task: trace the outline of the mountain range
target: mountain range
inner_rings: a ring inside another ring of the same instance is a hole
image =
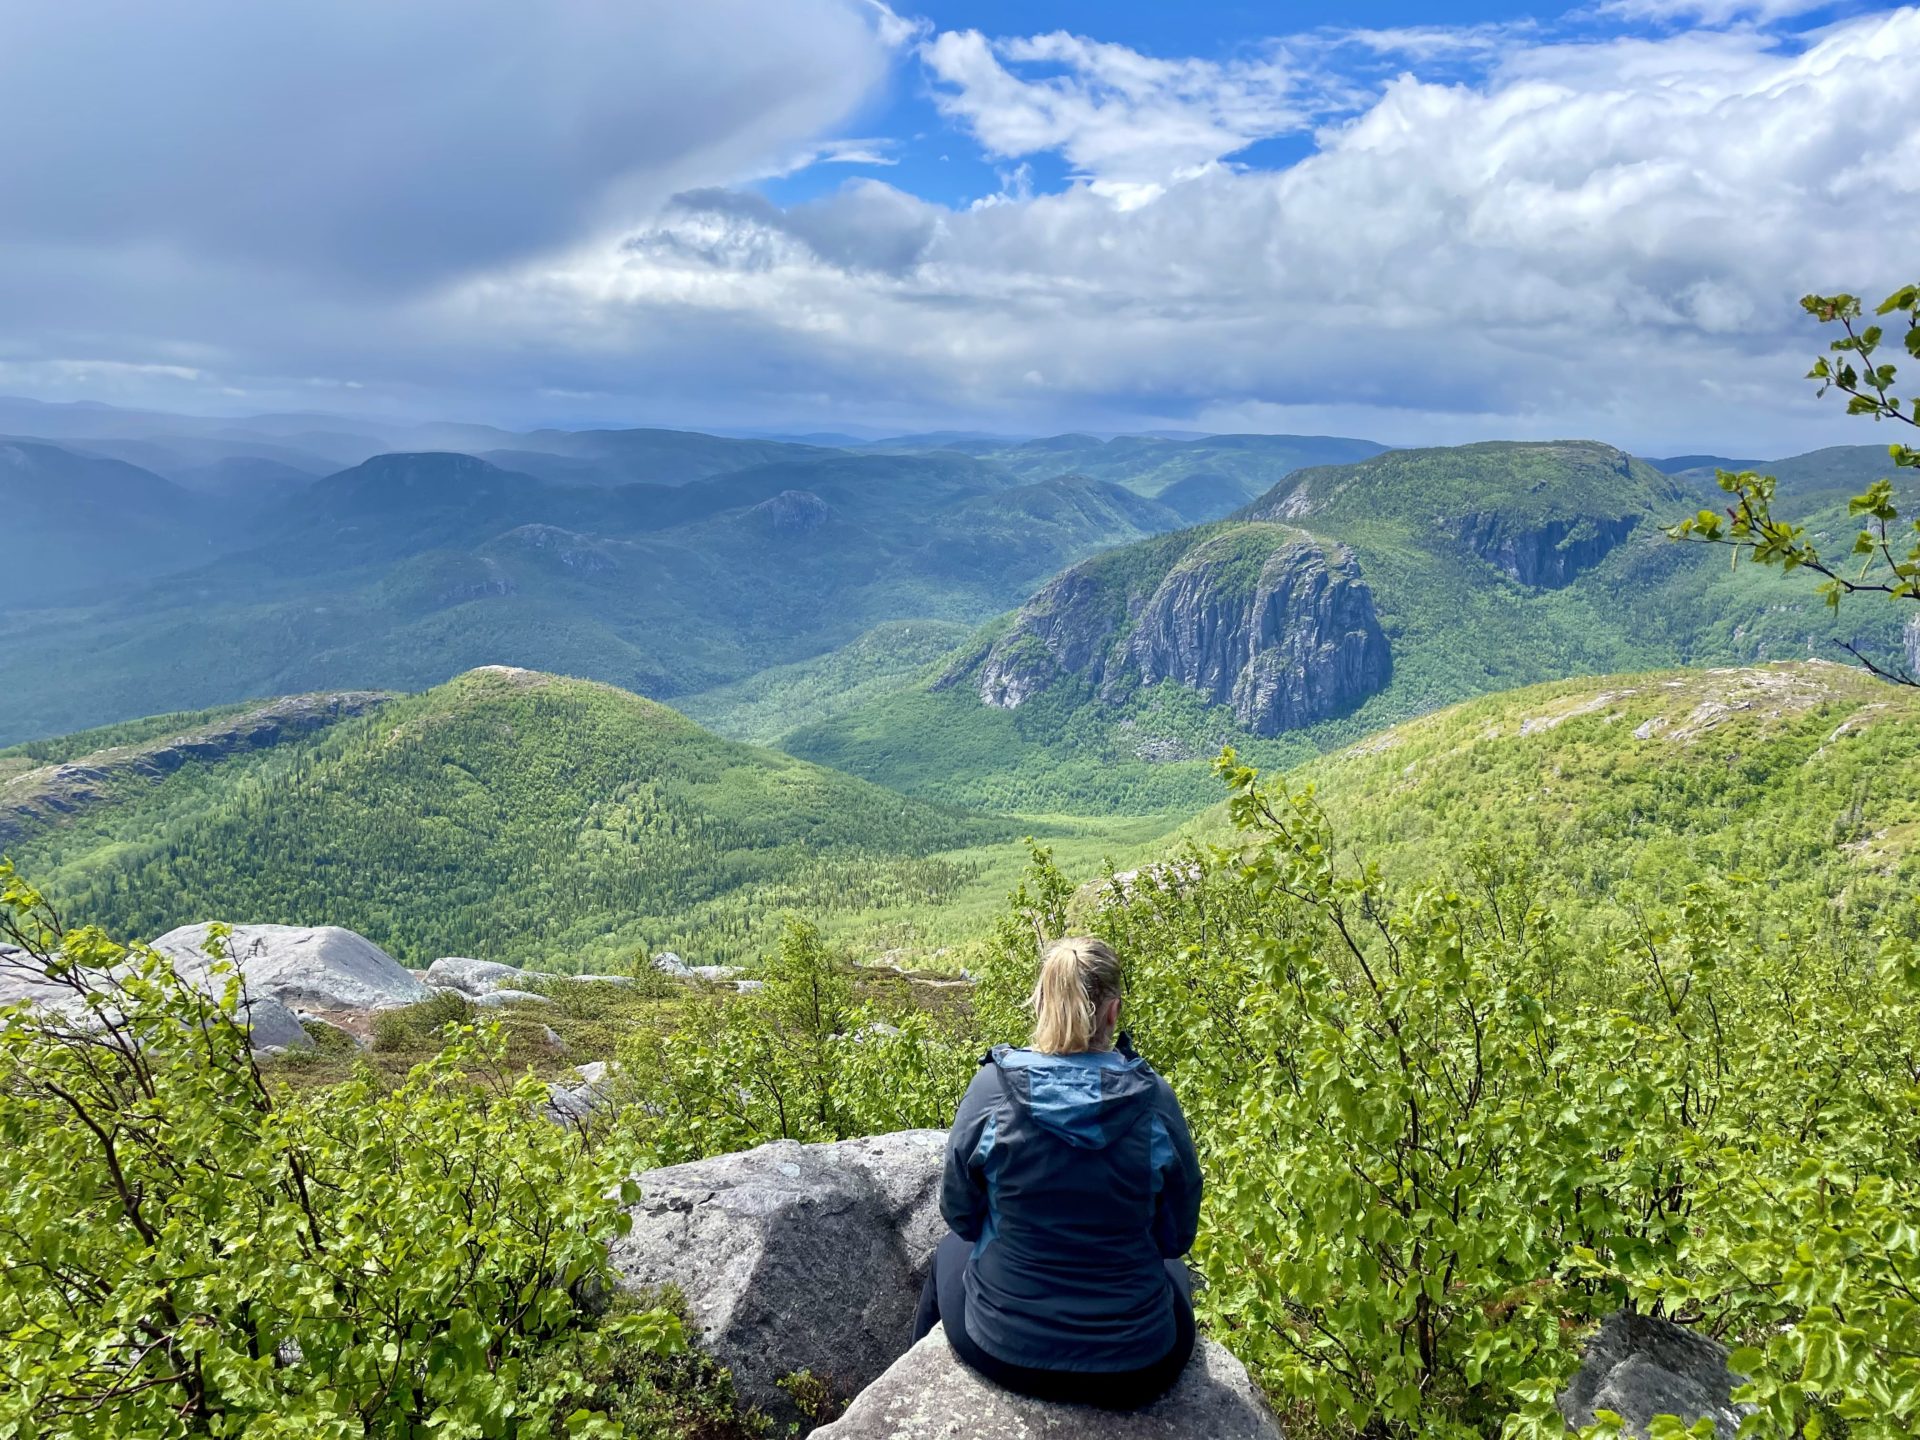
[[[1713,456],[1678,456],[1651,466],[1597,442],[1525,442],[1392,451],[1366,440],[1289,436],[921,436],[835,445],[658,430],[508,431],[465,425],[380,426],[307,415],[220,422],[0,401],[0,423],[63,433],[0,443],[0,501],[9,520],[0,590],[0,744],[168,711],[316,690],[421,691],[476,665],[503,664],[597,679],[677,705],[712,727],[930,800],[995,811],[1140,814],[1188,808],[1208,794],[1205,759],[1230,740],[1268,763],[1289,763],[1458,699],[1562,676],[1827,653],[1838,638],[1896,656],[1906,640],[1890,607],[1853,606],[1832,617],[1806,589],[1664,538],[1664,526],[1718,495]],[[1784,501],[1832,540],[1847,537],[1843,499],[1885,470],[1883,451],[1861,445],[1769,462]],[[383,450],[412,441],[459,449]]]

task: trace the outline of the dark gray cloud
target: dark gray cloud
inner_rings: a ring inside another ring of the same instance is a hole
[[[707,0],[681,7],[631,0],[191,0],[89,0],[83,4],[8,4],[0,14],[0,244],[157,255],[322,276],[333,286],[400,289],[503,262],[627,222],[690,180],[739,176],[836,122],[883,73],[886,55],[856,11],[833,0]]]

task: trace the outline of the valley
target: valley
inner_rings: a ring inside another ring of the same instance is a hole
[[[1024,1032],[1037,940],[1092,930],[1125,953],[1131,1030],[1192,1117],[1208,1194],[1196,1264],[1208,1332],[1305,1436],[1350,1440],[1366,1407],[1409,1439],[1482,1408],[1561,1425],[1578,1340],[1683,1278],[1737,1334],[1826,1334],[1809,1313],[1729,1280],[1715,1246],[1778,1273],[1816,1215],[1789,1140],[1817,1082],[1828,1153],[1890,1172],[1915,1008],[1903,998],[1920,930],[1920,700],[1832,656],[1841,646],[1911,665],[1919,631],[1887,603],[1829,607],[1795,579],[1666,532],[1722,492],[1695,455],[1653,466],[1593,441],[1398,449],[1310,437],[1088,437],[821,445],[656,432],[441,432],[472,451],[380,451],[307,477],[279,454],[113,443],[182,477],[36,440],[15,446],[42,517],[17,533],[41,566],[0,614],[1,989],[20,1056],[71,1044],[46,996],[78,985],[83,1010],[147,1016],[165,1106],[240,1145],[261,1113],[328,1167],[339,1196],[484,1132],[476,1173],[550,1176],[511,1202],[510,1225],[700,1163],[751,1168],[769,1140],[894,1145],[942,1129],[985,1044]],[[705,1334],[691,1363],[602,1359],[603,1332],[571,1309],[566,1340],[523,1344],[586,1367],[521,1391],[668,1416],[660,1436],[761,1437],[793,1408],[791,1378]],[[1845,501],[1885,468],[1865,446],[1770,462],[1781,501],[1827,551],[1852,533]],[[1454,1360],[1421,1383],[1391,1317],[1436,1289],[1453,1354],[1543,1335],[1473,1381]],[[167,564],[82,575],[60,557],[63,526],[123,527],[102,556],[172,545]],[[1363,1155],[1469,1207],[1480,1223],[1349,1192],[1387,1180]],[[247,1000],[222,999],[204,954],[209,924],[233,924]],[[31,1163],[55,1191],[64,1132],[41,1127]],[[647,1299],[633,1323],[685,1342],[682,1312]],[[1869,1318],[1889,1313],[1877,1260],[1851,1282]],[[1688,1215],[1670,1210],[1669,1155],[1689,1156]],[[394,1241],[325,1201],[306,1220]],[[1277,1307],[1320,1328],[1246,1329],[1244,1316]],[[1844,1015],[1856,1066],[1821,1059]],[[256,1191],[201,1206],[219,1227]],[[1883,1220],[1904,1202],[1863,1192],[1855,1201]]]

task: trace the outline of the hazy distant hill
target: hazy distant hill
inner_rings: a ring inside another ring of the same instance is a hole
[[[112,578],[87,607],[49,616],[0,611],[0,740],[52,733],[160,709],[185,709],[252,695],[330,688],[417,689],[459,669],[500,660],[594,676],[663,697],[710,688],[827,652],[878,624],[905,616],[976,623],[1010,605],[1063,563],[1181,524],[1175,513],[1122,487],[1077,476],[1027,483],[997,464],[960,454],[862,454],[760,442],[714,442],[783,458],[672,485],[558,484],[460,453],[387,454],[301,485],[281,486],[257,508],[218,507],[149,476],[151,509],[181,509],[185,531],[52,510],[47,523],[80,540],[121,532]],[[134,563],[144,546],[171,563],[150,571]]]
[[[1336,437],[1277,435],[1206,435],[1188,438],[1163,435],[1123,435],[1104,440],[1086,434],[1064,434],[1011,444],[995,438],[955,441],[950,447],[989,460],[1024,478],[1036,480],[1065,475],[1080,475],[1113,483],[1162,501],[1188,524],[1217,519],[1258,496],[1292,472],[1308,466],[1349,463],[1380,453],[1385,447],[1371,441]]]
[[[137,466],[32,440],[0,439],[0,609],[86,601],[104,591],[122,590],[143,575],[160,575],[201,564],[224,548],[215,524],[218,512],[205,498]]]

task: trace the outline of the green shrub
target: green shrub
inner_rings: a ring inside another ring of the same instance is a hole
[[[380,1011],[373,1017],[371,1047],[376,1053],[411,1052],[434,1048],[449,1026],[465,1024],[473,1012],[471,1002],[457,991],[442,988],[426,1000],[413,1004]]]
[[[34,972],[77,1007],[79,1018],[17,1005],[0,1011],[0,1137],[9,1167],[0,1210],[0,1433],[28,1440],[143,1440],[195,1434],[264,1437],[548,1436],[560,1381],[526,1369],[531,1358],[581,1320],[573,1295],[607,1285],[605,1243],[627,1223],[618,1201],[632,1190],[569,1133],[535,1115],[545,1090],[531,1077],[506,1074],[497,1030],[462,1026],[444,1051],[390,1092],[366,1075],[328,1091],[286,1094],[265,1082],[235,1017],[244,997],[232,971],[214,996],[190,986],[151,948],[118,946],[96,929],[66,929],[0,861],[0,939],[20,948],[0,963]],[[569,1421],[569,1433],[615,1433],[602,1417]],[[663,1340],[664,1321],[634,1322],[630,1332]]]

